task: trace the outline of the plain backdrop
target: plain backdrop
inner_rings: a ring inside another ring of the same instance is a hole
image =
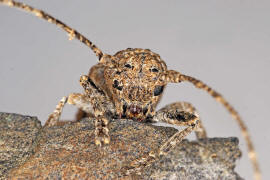
[[[57,0],[37,1],[25,0],[24,2],[45,11],[66,23],[86,36],[105,52],[111,54],[129,47],[148,48],[157,53],[166,61],[169,68],[199,78],[214,88],[226,97],[240,113],[249,129],[258,154],[264,179],[270,178],[269,164],[270,140],[269,117],[270,97],[269,74],[270,62],[270,2],[261,0],[256,1],[246,0],[162,1],[163,0],[135,1],[122,0],[118,1],[87,1]],[[26,13],[0,5],[0,111],[36,116],[44,123],[49,114],[54,110],[55,106],[62,97],[74,92],[83,92],[78,82],[80,75],[87,74],[90,67],[97,63],[97,59],[90,49],[77,40],[69,41],[67,34],[55,26]],[[210,96],[187,83],[180,84],[170,84],[167,88],[159,107],[174,101],[188,101],[197,107],[210,137],[225,137],[236,136],[240,138],[240,147],[243,151],[243,158],[237,162],[237,172],[246,179],[252,179],[252,171],[250,163],[247,157],[246,146],[236,123],[222,106],[214,101]],[[62,118],[73,120],[76,108],[66,105]]]

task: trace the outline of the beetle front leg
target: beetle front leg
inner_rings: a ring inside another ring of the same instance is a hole
[[[191,104],[184,102],[178,102],[176,103],[170,104],[161,109],[155,114],[153,118],[153,122],[163,122],[179,126],[187,126],[184,130],[178,132],[171,137],[160,147],[156,150],[150,151],[148,155],[145,155],[139,159],[132,162],[130,166],[125,169],[127,170],[126,175],[134,172],[139,173],[143,168],[152,164],[156,160],[160,159],[160,156],[165,155],[171,151],[174,147],[179,145],[182,140],[189,134],[195,130],[197,138],[206,138],[206,132],[202,125],[200,120],[198,114],[195,109]]]
[[[178,132],[168,139],[161,147],[156,150],[153,150],[151,151],[147,154],[138,159],[134,160],[129,166],[130,167],[124,167],[125,173],[126,175],[130,175],[132,173],[140,174],[144,168],[150,165],[154,162],[160,159],[161,156],[165,155],[171,151],[175,146],[179,145],[182,140],[195,129],[197,128],[198,122],[198,117],[194,117],[188,116],[191,114],[189,114],[186,116],[190,119],[185,119],[185,125],[189,126],[183,130]]]
[[[194,106],[187,102],[176,102],[171,104],[170,104],[161,109],[157,111],[153,119],[154,122],[164,122],[170,124],[172,124],[178,126],[188,126],[190,122],[189,122],[185,119],[189,119],[193,117],[197,117],[198,119],[196,129],[194,129],[197,139],[207,138],[207,134],[205,129],[202,124],[202,122],[199,117],[199,115],[197,111]]]
[[[106,95],[106,94],[96,87],[88,76],[84,75],[85,76],[81,76],[80,81],[81,86],[83,87],[85,91],[85,95],[89,98],[89,102],[92,104],[94,116],[95,116],[95,144],[99,146],[101,146],[103,142],[105,144],[109,144],[110,140],[109,131],[108,127],[109,121],[106,115],[111,110],[110,114],[114,112],[114,107],[110,100]]]
[[[110,143],[110,138],[109,131],[108,127],[109,121],[108,119],[101,115],[95,115],[96,119],[95,120],[95,143],[97,146],[101,146],[103,144],[101,143],[108,144]]]

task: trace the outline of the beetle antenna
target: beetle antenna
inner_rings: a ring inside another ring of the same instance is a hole
[[[195,78],[190,76],[184,75],[176,71],[170,70],[166,72],[164,76],[162,76],[162,79],[166,81],[166,82],[177,83],[186,81],[192,83],[196,88],[201,89],[205,91],[212,96],[215,100],[223,105],[237,122],[240,128],[242,134],[247,144],[248,152],[249,157],[252,163],[254,171],[254,176],[256,180],[260,180],[261,178],[261,174],[256,154],[252,141],[247,128],[244,122],[236,111],[223,96],[201,81]]]
[[[10,7],[15,7],[19,9],[23,10],[32,14],[51,23],[56,25],[68,33],[69,37],[70,41],[71,40],[74,38],[76,38],[87,46],[91,48],[98,58],[100,61],[101,57],[102,59],[103,53],[100,49],[84,36],[74,29],[66,25],[66,24],[55,18],[43,11],[32,7],[23,3],[18,2],[10,0],[0,0],[0,4],[1,3]]]

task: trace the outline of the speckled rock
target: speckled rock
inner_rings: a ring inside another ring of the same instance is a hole
[[[241,154],[240,150],[238,148],[238,138],[209,138],[191,142],[185,140],[180,144],[182,145],[177,147],[170,153],[164,157],[160,158],[160,160],[152,164],[150,168],[148,168],[144,171],[144,175],[147,179],[172,180],[178,179],[185,180],[200,180],[204,179],[211,180],[215,179],[224,180],[242,179],[234,171],[235,161],[240,158]]]
[[[122,167],[127,165],[132,161],[142,156],[152,150],[158,147],[177,131],[173,128],[167,127],[159,127],[148,124],[139,123],[129,120],[113,120],[110,124],[111,144],[106,146],[98,147],[94,144],[94,131],[93,120],[83,119],[82,121],[74,123],[67,123],[60,126],[42,128],[38,137],[38,145],[35,149],[35,153],[23,164],[8,173],[8,179],[240,179],[238,175],[234,172],[234,163],[241,155],[237,146],[239,141],[235,138],[216,138],[190,142],[186,140],[167,156],[154,163],[149,167],[145,168],[141,175],[125,176]]]
[[[0,113],[0,179],[6,179],[5,175],[12,169],[18,166],[24,162],[34,153],[34,149],[36,146],[39,132],[41,128],[41,124],[39,120],[35,117],[23,116],[15,114],[5,113]]]

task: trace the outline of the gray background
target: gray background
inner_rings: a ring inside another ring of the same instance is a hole
[[[206,82],[224,95],[235,107],[240,113],[249,128],[253,141],[258,152],[264,179],[270,178],[269,163],[270,142],[269,127],[269,74],[270,57],[269,53],[270,41],[270,3],[266,1],[224,0],[218,1],[211,0],[197,1],[164,1],[160,0],[144,1],[74,1],[69,0],[45,1],[35,1],[25,0],[24,2],[46,11],[79,31],[95,43],[105,52],[111,54],[128,47],[148,48],[160,54],[170,68],[198,78]],[[95,55],[85,46],[76,40],[68,41],[67,35],[53,25],[23,12],[5,7],[0,6],[0,110],[36,116],[44,122],[62,96],[67,95],[72,92],[83,92],[78,82],[80,75],[87,73],[89,68],[97,62]],[[171,102],[182,100],[191,102],[196,106],[211,137],[222,136],[222,137],[235,136],[240,137],[240,146],[244,153],[236,168],[240,175],[247,179],[252,179],[252,172],[250,163],[247,158],[246,147],[236,123],[225,110],[204,92],[199,91],[187,83],[169,85],[159,107]],[[66,119],[73,119],[76,108],[67,105],[61,118]]]

